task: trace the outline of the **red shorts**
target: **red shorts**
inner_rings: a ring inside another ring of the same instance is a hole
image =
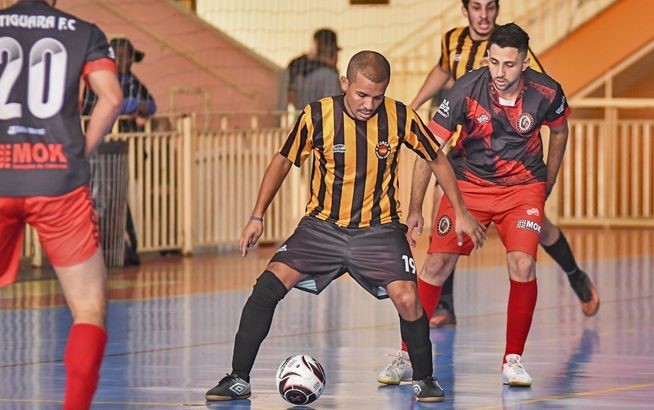
[[[458,181],[458,185],[469,212],[481,223],[487,227],[493,221],[507,252],[520,251],[528,254],[536,259],[541,230],[545,197],[545,183],[538,183],[525,185],[481,187],[468,182]],[[463,246],[458,246],[454,225],[454,211],[448,198],[445,195],[441,201],[433,229],[431,243],[427,253],[442,252],[469,255],[474,247],[472,242],[465,234]]]
[[[25,223],[29,224],[35,228],[45,252],[54,267],[67,267],[81,263],[89,259],[99,247],[99,229],[88,186],[82,186],[64,195],[56,197],[0,197],[0,287],[16,281],[22,248]]]

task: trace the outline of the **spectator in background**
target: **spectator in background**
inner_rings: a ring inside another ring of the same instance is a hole
[[[146,54],[142,51],[137,50],[128,38],[114,38],[110,42],[115,54],[116,60],[117,77],[122,89],[123,99],[120,111],[120,116],[130,116],[127,119],[123,118],[119,120],[119,132],[136,132],[143,131],[145,123],[156,111],[156,104],[153,97],[142,83],[131,71],[132,62],[141,62]],[[125,265],[140,265],[140,258],[137,252],[137,237],[130,209],[127,208],[127,224],[126,229],[127,239],[125,247]],[[96,96],[90,89],[86,88],[83,95],[82,110],[83,115],[88,115],[92,110],[97,100]]]
[[[340,48],[337,43],[337,34],[331,29],[323,28],[314,33],[312,48],[306,53],[292,60],[288,66],[288,103],[293,105],[298,110],[310,103],[325,97],[342,94],[338,71],[336,67]]]
[[[123,93],[123,101],[120,113],[121,116],[130,116],[130,119],[121,119],[119,122],[119,132],[135,132],[142,131],[146,121],[157,111],[156,103],[153,97],[142,83],[131,71],[132,62],[139,62],[143,60],[145,53],[135,49],[131,41],[126,38],[113,38],[110,43],[114,50],[116,58],[117,74]],[[94,105],[97,98],[92,91],[85,89],[83,100],[82,111],[83,115],[88,115]]]

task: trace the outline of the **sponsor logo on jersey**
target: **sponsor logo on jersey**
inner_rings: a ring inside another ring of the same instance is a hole
[[[276,252],[277,253],[282,252],[286,252],[288,249],[286,244],[282,245]]]
[[[346,151],[346,146],[343,144],[335,144],[333,148],[333,153],[345,153]]]
[[[477,119],[478,123],[483,124],[491,122],[489,116],[485,114],[481,114]]]
[[[530,230],[539,234],[541,233],[541,225],[533,221],[527,220],[518,220],[517,223],[516,227],[520,229],[525,229]]]
[[[0,169],[15,169],[19,170],[36,169],[67,169],[67,158],[63,152],[63,144],[56,144],[34,143],[25,142],[23,143],[0,144]]]
[[[443,99],[437,111],[437,113],[444,117],[444,118],[448,118],[450,109],[449,105],[449,101],[447,99]]]
[[[390,144],[388,142],[384,141],[379,141],[381,142],[378,142],[375,148],[375,153],[378,159],[384,159],[388,158],[391,152]]]
[[[437,227],[437,231],[440,236],[444,236],[448,233],[449,233],[452,227],[452,222],[450,217],[446,215],[443,215],[439,220]]]
[[[555,110],[556,114],[560,114],[564,112],[566,101],[566,97],[564,96],[563,95],[561,105]]]
[[[530,113],[522,113],[517,119],[516,123],[516,127],[519,132],[523,134],[528,133],[532,128],[534,124],[534,120]]]
[[[531,208],[526,211],[527,215],[532,216],[536,215],[537,217],[539,214],[539,210],[536,208]]]

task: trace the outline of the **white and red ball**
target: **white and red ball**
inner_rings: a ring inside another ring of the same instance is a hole
[[[278,391],[285,400],[295,405],[303,405],[308,404],[318,399],[324,390],[326,379],[324,370],[321,364],[309,355],[293,355],[282,362],[277,371],[276,376],[276,382],[278,387]]]

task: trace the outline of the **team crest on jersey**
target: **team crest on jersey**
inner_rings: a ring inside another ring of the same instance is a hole
[[[375,148],[375,152],[376,156],[380,159],[387,159],[391,152],[390,144],[388,142],[384,141],[379,141],[381,142],[378,142]]]
[[[483,124],[491,122],[489,116],[485,114],[481,114],[481,115],[477,117],[477,119],[478,123]]]
[[[516,123],[516,127],[519,132],[523,134],[530,132],[534,124],[534,120],[530,113],[522,113],[517,119]]]
[[[449,233],[452,227],[452,222],[450,217],[446,215],[443,215],[439,220],[437,227],[437,231],[440,236],[444,236],[448,233]]]

